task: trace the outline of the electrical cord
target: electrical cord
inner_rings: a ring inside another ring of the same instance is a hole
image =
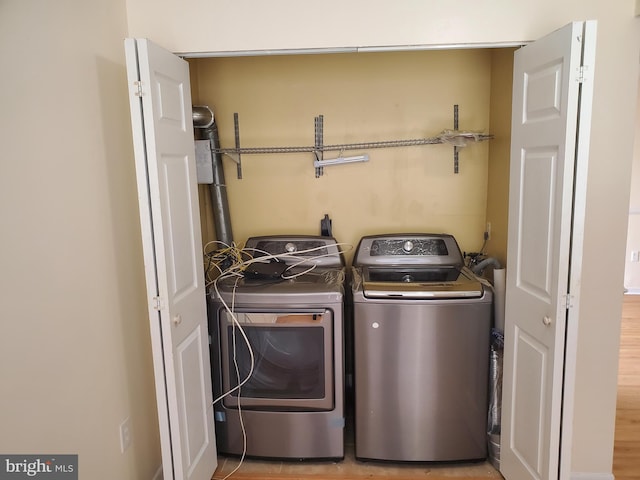
[[[229,394],[237,389],[237,405],[239,421],[241,429],[243,441],[243,450],[237,466],[220,480],[226,480],[238,471],[241,467],[245,458],[247,450],[247,437],[246,430],[242,413],[241,398],[241,386],[248,381],[253,373],[255,362],[254,354],[246,334],[234,314],[232,313],[233,322],[232,323],[232,337],[233,359],[234,367],[236,375],[237,387],[229,391],[225,396]],[[236,332],[235,334],[236,325],[238,326],[246,343],[250,353],[251,360],[251,364],[249,372],[244,380],[240,383],[240,370],[237,357]],[[239,279],[239,276],[234,284],[232,299],[231,311],[235,310],[235,295]],[[219,399],[213,401],[214,405]],[[225,305],[224,300],[218,295]]]
[[[464,256],[467,258],[466,265],[467,267],[471,268],[478,264],[485,256],[485,248],[487,244],[489,238],[489,234],[486,230],[483,234],[483,243],[481,248],[478,252],[468,253],[465,252]]]
[[[237,386],[212,401],[212,405],[236,391],[238,400],[237,404],[239,420],[243,439],[243,452],[238,464],[234,469],[221,479],[226,480],[240,469],[244,461],[247,449],[247,437],[241,405],[241,388],[252,376],[255,364],[254,353],[246,334],[235,314],[235,295],[241,276],[237,268],[243,264],[243,251],[234,244],[230,246],[221,242],[214,241],[206,244],[204,250],[209,262],[207,272],[208,286],[213,285],[216,295],[232,319],[232,338],[233,362],[236,375]],[[249,371],[245,379],[241,381],[240,370],[237,357],[236,332],[237,326],[249,351],[251,361]],[[230,308],[220,294],[218,287],[218,280],[236,276],[232,291],[231,307]],[[225,248],[207,254],[206,250],[212,244],[221,245]],[[210,278],[211,265],[218,270],[218,276],[214,279]],[[227,263],[231,260],[231,264],[222,269],[221,264]]]
[[[238,320],[235,314],[235,296],[240,276],[235,281],[232,293],[232,305],[230,308],[220,294],[218,289],[217,282],[214,282],[214,287],[217,297],[223,305],[227,313],[232,318],[232,328],[234,363],[237,361],[236,356],[237,351],[235,341],[236,337],[235,330],[236,326],[238,328],[248,349],[250,356],[250,368],[248,373],[244,379],[240,381],[239,370],[237,377],[237,385],[221,395],[211,403],[214,404],[238,390],[247,382],[248,382],[253,372],[255,364],[255,356],[245,331]],[[240,404],[240,397],[238,394],[238,407]]]
[[[207,280],[206,287],[209,287],[218,277],[230,272],[234,266],[242,264],[245,257],[250,258],[245,250],[235,244],[229,245],[223,242],[217,241],[211,241],[206,244],[203,250],[206,261],[205,275]],[[212,245],[217,245],[222,246],[222,248],[208,252],[208,248]],[[212,278],[212,270],[218,274]]]

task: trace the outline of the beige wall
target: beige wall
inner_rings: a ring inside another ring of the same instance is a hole
[[[632,0],[622,0],[610,9],[602,0],[542,0],[535,2],[524,2],[459,0],[454,4],[437,0],[400,0],[392,3],[380,0],[328,0],[312,5],[294,0],[281,0],[273,2],[243,2],[152,0],[127,0],[130,35],[151,38],[173,52],[228,52],[301,48],[351,48],[376,46],[417,45],[442,45],[533,40],[571,21],[594,18],[604,15],[613,19],[619,15],[632,16],[634,6]]]
[[[507,245],[507,226],[508,218],[511,118],[513,71],[513,57],[514,49],[510,48],[492,50],[491,63],[490,130],[494,138],[489,142],[489,158],[486,221],[491,224],[491,234],[485,251],[488,255],[497,258],[502,266],[506,265]]]
[[[0,453],[79,454],[80,479],[151,479],[161,462],[160,456],[137,209],[135,177],[128,109],[123,43],[127,26],[124,0],[67,0],[59,2],[4,0],[0,4],[0,49],[3,65],[0,81],[0,132],[2,151],[0,162],[0,212],[2,236],[0,254],[0,297],[2,330],[0,336]],[[120,453],[119,423],[129,415],[132,423],[132,447],[124,454]]]
[[[488,132],[491,71],[491,50],[456,50],[442,51],[229,58],[191,60],[197,80],[196,103],[207,104],[214,109],[223,146],[234,146],[233,112],[238,112],[242,147],[287,146],[312,146],[314,142],[314,116],[324,115],[324,144],[329,145],[432,137],[453,126],[453,104],[459,104],[459,126],[473,131]],[[243,179],[237,180],[235,163],[225,158],[225,172],[235,241],[244,242],[249,235],[290,233],[299,234],[320,234],[320,220],[326,213],[331,217],[334,235],[338,240],[355,246],[362,235],[386,232],[411,231],[448,232],[454,234],[464,251],[478,251],[482,245],[487,195],[488,142],[480,142],[460,150],[459,173],[454,173],[453,147],[449,145],[432,145],[397,148],[345,151],[344,156],[368,152],[370,160],[366,163],[325,167],[323,177],[315,178],[312,153],[292,154],[244,155],[242,159]],[[325,158],[336,158],[339,152],[325,152]]]

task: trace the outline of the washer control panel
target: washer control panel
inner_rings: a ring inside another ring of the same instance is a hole
[[[366,236],[361,239],[354,257],[354,265],[400,265],[404,264],[411,265],[444,265],[459,266],[463,265],[463,258],[459,246],[452,235],[444,234],[391,234],[389,235]]]

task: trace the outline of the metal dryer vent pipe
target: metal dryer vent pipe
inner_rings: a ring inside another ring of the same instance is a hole
[[[222,159],[222,154],[218,152],[220,145],[218,131],[213,112],[208,106],[192,106],[192,119],[196,134],[202,140],[209,140],[211,149],[212,166],[213,174],[213,182],[210,186],[210,194],[212,203],[214,224],[217,240],[227,245],[232,245],[233,239],[229,208]]]

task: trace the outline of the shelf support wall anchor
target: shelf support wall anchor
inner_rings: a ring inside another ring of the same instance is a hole
[[[454,174],[459,174],[459,147],[454,145]],[[458,132],[459,126],[459,108],[458,104],[454,104],[454,131]]]
[[[315,160],[314,164],[318,165],[317,164],[323,160],[323,115],[320,115],[314,118],[314,130],[315,136],[314,149]],[[323,175],[323,166],[315,166],[315,177],[318,178]]]
[[[239,124],[239,117],[237,111],[234,114],[234,119],[235,141],[235,145],[237,153],[237,159],[238,160],[234,159],[237,165],[237,178],[242,180],[242,169],[241,158],[240,147]]]

